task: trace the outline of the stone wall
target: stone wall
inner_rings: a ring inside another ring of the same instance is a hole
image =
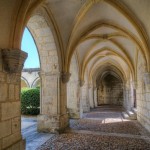
[[[146,128],[150,131],[150,73],[146,73],[145,67],[145,63],[143,58],[140,52],[138,56],[137,73],[137,88],[136,92],[137,102],[137,117],[140,123]]]
[[[107,75],[101,82],[100,84],[99,82],[98,93],[98,105],[106,104],[121,105],[123,104],[123,93],[122,82],[113,76],[111,75]]]
[[[21,130],[21,121],[20,102],[20,85],[21,71],[20,69],[15,72],[14,73],[16,67],[16,70],[19,63],[22,64],[21,60],[20,59],[19,61],[21,52],[20,50],[6,50],[7,52],[6,56],[3,56],[2,58],[2,51],[0,50],[0,98],[0,149],[5,149],[9,148],[12,150],[23,150],[25,146],[25,144],[23,140],[22,141]],[[15,55],[14,58],[10,57],[10,55],[13,55],[13,51],[14,51]],[[10,69],[14,67],[13,64],[16,64],[15,68],[12,70]],[[6,61],[10,61],[11,62],[10,66],[9,63]],[[7,66],[4,66],[4,63],[6,64],[7,62]],[[4,60],[5,57],[7,57],[5,61],[5,63]],[[8,70],[6,70],[6,67],[7,67]]]

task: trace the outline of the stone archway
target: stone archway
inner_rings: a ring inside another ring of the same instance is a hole
[[[32,87],[38,87],[39,86],[40,88],[41,84],[41,81],[39,77],[35,79],[32,84]]]
[[[61,67],[62,66],[58,63],[61,58],[59,58],[58,51],[57,49],[55,40],[52,32],[48,22],[45,18],[43,14],[38,12],[38,14],[33,14],[29,20],[27,24],[27,26],[33,37],[37,46],[38,51],[40,60],[40,66],[41,92],[40,113],[38,117],[38,131],[51,132],[58,132],[64,128],[68,125],[68,118],[66,106],[67,105],[66,98],[66,74],[62,74],[60,69]]]
[[[21,77],[21,88],[29,87],[29,83],[28,82],[25,78]]]

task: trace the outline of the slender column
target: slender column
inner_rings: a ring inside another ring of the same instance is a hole
[[[94,104],[93,93],[93,86],[91,85],[89,85],[89,96],[90,108],[94,108]]]
[[[23,66],[25,60],[28,54],[18,49],[3,49],[1,50],[0,51],[0,149],[4,150],[5,149],[9,149],[24,150],[25,148],[25,142],[22,138],[21,131],[21,122],[20,103],[20,92],[21,86],[20,88],[21,77],[21,73]]]
[[[136,107],[136,94],[137,82],[136,81],[132,81],[131,83],[132,89],[132,107]]]
[[[80,103],[82,107],[81,110],[82,108],[83,112],[89,112],[90,110],[89,99],[88,88],[88,84],[85,84],[84,81],[80,81],[81,90],[81,94],[80,97],[81,95],[80,102]]]
[[[131,108],[131,101],[132,97],[131,96],[131,90],[132,92],[131,87],[128,81],[124,86],[124,103],[123,104],[125,109],[127,110],[131,110],[132,106]]]
[[[80,89],[79,82],[75,80],[71,80],[71,78],[67,85],[67,106],[69,114],[69,117],[72,118],[80,118]]]
[[[97,103],[97,87],[94,87],[94,106],[97,107],[98,106]]]
[[[67,103],[67,85],[66,83],[68,82],[70,75],[71,74],[61,73],[56,72],[54,73],[41,73],[42,86],[41,93],[41,112],[39,116],[38,117],[38,131],[44,132],[48,132],[55,133],[61,132],[68,126],[68,122]]]

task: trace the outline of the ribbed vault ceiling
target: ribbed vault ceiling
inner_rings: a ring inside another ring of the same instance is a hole
[[[57,32],[61,34],[59,34],[59,38],[61,42],[64,58],[64,66],[62,67],[65,72],[70,72],[70,65],[73,54],[77,54],[79,67],[79,76],[81,80],[84,80],[86,74],[91,81],[99,71],[100,71],[102,67],[109,68],[113,67],[120,71],[123,74],[124,78],[129,78],[136,81],[137,63],[138,52],[143,56],[148,71],[149,69],[149,52],[148,48],[149,44],[147,40],[148,36],[146,32],[145,27],[141,25],[140,20],[138,20],[139,13],[133,12],[134,8],[130,9],[131,1],[127,2],[123,0],[71,0],[46,0],[42,7],[50,11],[53,16],[53,20],[57,26]],[[139,4],[136,5],[139,7]]]

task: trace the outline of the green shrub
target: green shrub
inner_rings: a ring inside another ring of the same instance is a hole
[[[40,107],[40,89],[38,88],[23,88],[21,91],[21,113],[25,115],[38,115],[40,111],[39,105]]]

